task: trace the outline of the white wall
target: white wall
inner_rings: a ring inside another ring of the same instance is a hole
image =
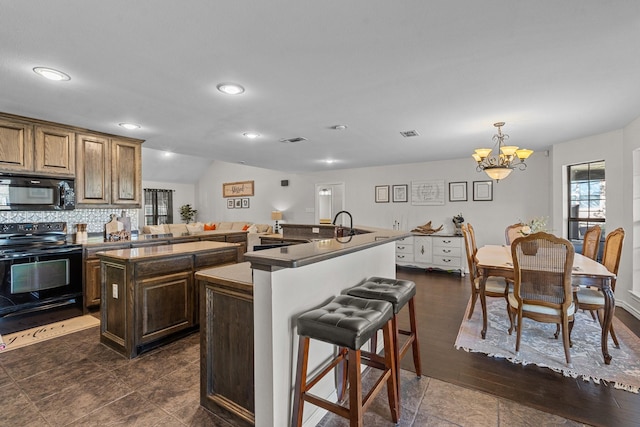
[[[638,153],[633,151],[640,150],[640,118],[637,118],[623,129],[623,156],[622,160],[623,168],[623,192],[624,196],[622,201],[623,221],[625,229],[625,246],[620,268],[621,272],[617,283],[616,296],[624,299],[626,303],[626,308],[640,318],[640,257],[640,221],[633,219],[640,218],[640,207],[637,195],[640,191],[640,188],[634,188],[634,181],[638,187],[640,179],[636,178],[640,175],[640,165],[636,162],[634,170],[633,158],[638,158]],[[630,289],[629,293],[621,294],[619,288]]]
[[[489,180],[485,174],[476,172],[474,162],[471,158],[454,160],[368,168],[338,170],[327,172],[291,175],[280,172],[247,166],[215,161],[198,182],[196,207],[202,212],[201,220],[242,220],[271,223],[270,213],[274,208],[283,211],[284,222],[293,223],[314,223],[315,184],[326,182],[345,182],[346,209],[352,213],[356,225],[367,225],[392,229],[395,221],[399,221],[403,230],[410,230],[431,220],[434,226],[444,225],[446,231],[453,232],[452,216],[462,213],[466,221],[476,225],[478,243],[482,245],[491,243],[504,244],[504,230],[506,226],[519,220],[539,216],[550,216],[550,159],[543,153],[536,153],[528,160],[529,166],[526,171],[515,171],[505,180],[494,184],[493,201],[473,201],[473,181]],[[406,184],[411,185],[411,181],[441,179],[445,181],[445,204],[438,206],[415,206],[410,203],[376,203],[374,196],[375,185],[390,185]],[[255,180],[255,196],[250,198],[250,209],[226,209],[226,201],[222,197],[222,182]],[[452,181],[468,181],[468,202],[448,202],[448,183]],[[281,179],[289,179],[289,187],[280,187]]]
[[[196,198],[195,193],[196,184],[187,184],[153,181],[143,181],[142,184],[143,189],[155,189],[174,190],[173,197],[173,222],[178,223],[182,222],[179,211],[180,206],[187,204],[191,204],[194,209],[198,209],[195,202]],[[145,224],[144,219],[144,205],[143,208],[139,210],[138,217],[139,215],[138,222],[140,228]],[[195,219],[197,221],[205,217],[199,211]]]
[[[640,146],[640,124],[635,124],[628,129],[614,131],[603,134],[591,136],[555,145],[553,151],[553,198],[552,207],[554,222],[562,226],[562,237],[567,235],[566,225],[567,211],[565,191],[567,187],[566,165],[601,160],[605,161],[607,189],[606,199],[607,205],[606,219],[607,223],[606,227],[609,232],[619,227],[623,227],[625,231],[625,239],[615,292],[617,305],[620,305],[640,317],[640,305],[638,301],[634,302],[630,292],[632,288],[632,264],[633,232],[632,205],[632,146],[624,141],[635,134],[636,148]]]

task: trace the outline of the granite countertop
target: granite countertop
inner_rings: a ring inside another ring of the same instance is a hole
[[[249,262],[244,262],[220,267],[210,268],[198,271],[195,275],[196,279],[218,284],[224,285],[228,287],[240,289],[246,292],[252,292],[253,286],[253,276],[251,266]]]
[[[270,270],[274,268],[295,268],[311,264],[369,248],[375,246],[384,244],[410,236],[410,232],[405,231],[382,229],[370,227],[353,227],[363,234],[327,239],[319,239],[310,242],[253,252],[247,252],[244,256],[245,260],[251,262],[252,267],[264,270]]]
[[[140,247],[141,248],[120,249],[110,250],[99,252],[96,255],[101,258],[108,258],[124,260],[135,260],[168,257],[185,254],[190,254],[200,252],[209,252],[227,248],[240,246],[240,244],[234,243],[228,243],[208,241],[193,242],[164,245]]]

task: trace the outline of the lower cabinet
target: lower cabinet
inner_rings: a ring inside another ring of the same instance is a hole
[[[396,242],[396,265],[428,269],[457,270],[463,277],[466,271],[466,255],[462,236],[448,235],[412,235]]]
[[[255,424],[254,363],[253,283],[252,272],[249,262],[198,271],[195,275],[200,293],[200,350],[201,354],[200,401],[202,406],[213,411],[222,408],[250,424]]]
[[[101,283],[101,342],[129,358],[133,358],[144,352],[182,337],[196,330],[199,324],[199,291],[195,284],[195,275],[198,269],[219,265],[235,264],[241,255],[239,245],[214,242],[195,242],[173,245],[168,251],[157,251],[154,247],[99,252]]]

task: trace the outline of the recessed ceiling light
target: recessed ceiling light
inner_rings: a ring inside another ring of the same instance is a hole
[[[41,67],[36,67],[32,69],[35,73],[41,76],[50,80],[57,81],[68,81],[71,79],[69,75],[60,71],[51,68]]]
[[[119,126],[129,130],[135,130],[140,128],[141,126],[137,124],[131,123],[120,123]]]
[[[259,133],[251,132],[246,132],[242,135],[250,139],[255,139],[259,137],[260,135]]]
[[[340,125],[336,125],[332,126],[332,129],[337,130],[345,130],[347,129],[347,125],[339,124]]]
[[[331,159],[327,159],[323,161],[327,164],[331,164],[335,163],[335,160]]]
[[[217,88],[220,92],[231,95],[237,95],[241,94],[245,91],[244,87],[238,84],[232,83],[222,83],[217,85]]]

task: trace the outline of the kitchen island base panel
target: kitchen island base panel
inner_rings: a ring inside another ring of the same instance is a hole
[[[289,425],[295,378],[295,362],[297,358],[297,330],[294,325],[297,318],[301,313],[325,303],[346,289],[354,286],[368,277],[375,276],[395,278],[395,241],[389,241],[379,245],[296,268],[285,268],[273,271],[253,269],[255,352],[261,356],[255,363],[255,418],[257,427]],[[333,356],[335,349],[332,345],[313,341],[309,357],[309,373]],[[336,399],[335,382],[327,377],[315,386],[314,393],[326,399]],[[304,426],[316,425],[328,411],[309,405],[305,409]]]
[[[255,423],[254,410],[255,406],[254,387],[254,340],[252,272],[249,263],[241,263],[228,266],[199,271],[196,275],[200,292],[200,348],[201,354],[200,405],[216,413],[217,408],[222,408],[250,425]]]
[[[237,261],[240,257],[240,245],[235,243],[200,242],[99,252],[97,256],[101,259],[101,342],[129,358],[133,358],[146,351],[182,337],[199,328],[198,303],[199,294],[194,276],[199,266],[206,267]]]

